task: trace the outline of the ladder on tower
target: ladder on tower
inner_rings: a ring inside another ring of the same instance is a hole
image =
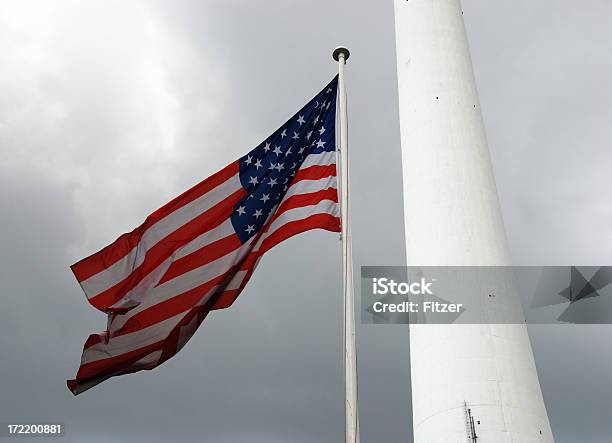
[[[477,436],[475,428],[474,419],[471,412],[471,408],[468,408],[467,402],[464,401],[464,405],[466,420],[466,427],[468,439],[468,443],[477,443],[478,436]]]

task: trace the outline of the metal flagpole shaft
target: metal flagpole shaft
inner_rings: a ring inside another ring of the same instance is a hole
[[[338,88],[340,124],[340,141],[339,145],[341,172],[341,226],[343,269],[343,303],[344,307],[343,320],[343,346],[345,377],[345,443],[359,443],[358,405],[357,400],[357,378],[355,332],[355,322],[353,284],[352,244],[349,199],[349,172],[348,149],[348,129],[346,97],[344,78],[344,70],[346,62],[350,55],[349,49],[343,47],[338,47],[333,52],[333,58],[338,62],[339,72]]]

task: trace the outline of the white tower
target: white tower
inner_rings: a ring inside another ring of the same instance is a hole
[[[395,0],[395,12],[402,153],[407,264],[414,266],[469,265],[509,265],[510,261],[480,108],[459,0]],[[542,396],[527,330],[523,324],[505,325],[474,324],[470,325],[414,325],[410,327],[412,392],[414,441],[418,443],[460,443],[554,442]],[[468,428],[465,403],[471,411],[477,440]]]

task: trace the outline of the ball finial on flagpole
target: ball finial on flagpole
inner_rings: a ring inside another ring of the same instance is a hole
[[[335,61],[339,61],[340,55],[340,54],[344,54],[344,58],[345,62],[347,61],[350,56],[350,52],[347,48],[343,46],[340,46],[335,48],[332,54],[333,58]]]

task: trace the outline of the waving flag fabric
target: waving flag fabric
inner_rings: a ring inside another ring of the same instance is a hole
[[[147,217],[143,224],[100,251],[71,266],[91,305],[108,314],[108,330],[90,336],[86,342],[76,379],[67,381],[70,390],[76,395],[113,376],[154,368],[176,354],[191,337],[210,311],[229,307],[244,288],[264,253],[278,243],[298,233],[317,228],[340,232],[340,224],[336,172],[335,125],[337,78],[334,78],[320,93],[267,139],[247,154],[168,203]]]

